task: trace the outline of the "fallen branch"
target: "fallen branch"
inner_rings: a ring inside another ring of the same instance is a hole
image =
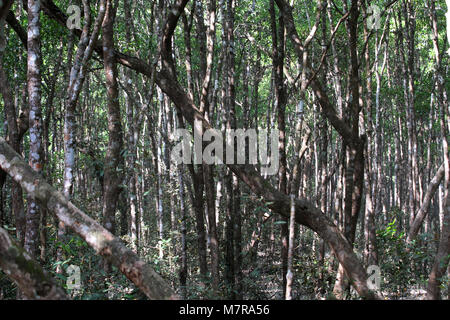
[[[165,280],[135,254],[132,250],[128,248],[116,237],[104,228],[96,221],[77,208],[60,193],[51,186],[38,174],[33,171],[28,165],[7,143],[3,138],[0,138],[0,167],[22,186],[23,190],[30,196],[37,200],[67,226],[80,236],[99,254],[116,267],[129,279],[146,294],[149,299],[177,299],[179,298]]]
[[[57,285],[53,278],[45,271],[43,270],[38,262],[32,259],[30,255],[11,238],[7,231],[0,227],[0,267],[5,273],[5,274],[15,282],[24,296],[29,299],[38,300],[67,300],[69,299],[63,289]]]

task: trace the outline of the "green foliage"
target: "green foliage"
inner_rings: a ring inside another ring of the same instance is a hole
[[[395,218],[383,228],[377,230],[377,242],[379,265],[382,277],[381,288],[383,292],[398,298],[403,297],[407,297],[409,294],[408,290],[412,287],[424,287],[433,260],[433,256],[429,249],[428,243],[431,237],[425,233],[421,235],[421,241],[413,241],[409,246],[406,242],[406,236],[404,231],[402,231],[396,218]]]

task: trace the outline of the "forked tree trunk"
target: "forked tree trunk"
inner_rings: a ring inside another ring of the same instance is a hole
[[[105,1],[103,0],[100,3],[98,16],[95,23],[91,37],[89,35],[91,23],[89,4],[84,0],[85,20],[85,24],[82,32],[73,64],[70,71],[69,82],[66,95],[66,106],[64,121],[64,159],[63,194],[70,200],[73,192],[74,172],[76,152],[75,135],[75,114],[78,101],[85,79],[87,64],[92,54],[95,42],[97,38],[105,11]],[[58,226],[58,240],[65,243],[65,226],[60,222]],[[62,255],[62,248],[57,248],[57,261],[63,260]],[[62,273],[60,263],[57,267],[57,272]]]

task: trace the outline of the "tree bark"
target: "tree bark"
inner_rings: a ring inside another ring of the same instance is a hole
[[[294,242],[295,238],[295,199],[294,195],[291,195],[291,209],[289,223],[289,240],[288,255],[287,268],[286,279],[286,283],[285,300],[292,300],[292,292],[293,276],[293,272],[292,268],[293,264]]]
[[[442,213],[443,217],[441,225],[441,232],[438,249],[432,269],[429,278],[427,290],[427,299],[432,299],[436,300],[441,298],[440,287],[442,280],[441,278],[445,275],[450,258],[450,169],[450,163],[448,139],[448,103],[444,85],[444,79],[441,70],[441,61],[438,42],[438,33],[436,13],[433,0],[431,3],[431,19],[433,31],[433,43],[436,63],[435,63],[437,95],[437,99],[439,108],[439,113],[443,155],[444,163],[444,192]]]
[[[6,274],[10,278],[15,282],[25,297],[32,300],[67,300],[68,298],[63,289],[59,287],[47,272],[43,270],[39,263],[35,260],[18,244],[11,238],[7,231],[0,227],[0,267]]]
[[[270,0],[270,8],[272,39],[272,53],[273,69],[272,71],[274,84],[274,107],[277,114],[277,118],[279,134],[279,157],[278,186],[280,192],[287,194],[287,178],[286,173],[287,169],[286,148],[286,129],[285,118],[286,100],[283,79],[284,53],[284,44],[285,30],[282,16],[280,15],[278,28],[277,26],[274,0]],[[287,273],[288,251],[288,223],[289,219],[286,217],[281,220],[284,222],[281,226],[281,250],[282,272],[283,277],[282,286],[282,293],[286,292],[287,279],[286,278]]]
[[[184,181],[183,174],[183,168],[181,164],[178,168],[179,198],[180,203],[181,231],[181,261],[179,273],[181,295],[182,299],[187,299],[187,276],[188,272],[187,257],[187,241],[186,237],[187,233],[186,221],[187,219],[185,201]]]
[[[122,188],[120,186],[122,173],[123,157],[121,153],[123,145],[121,120],[117,79],[117,75],[116,58],[114,54],[114,38],[113,30],[116,8],[113,8],[112,0],[107,0],[105,14],[102,26],[103,32],[103,54],[104,68],[106,76],[108,125],[109,141],[105,160],[104,181],[103,208],[103,216],[105,228],[114,234],[116,229],[115,225],[115,216],[117,208],[117,200]]]
[[[39,0],[28,0],[27,6],[28,16],[28,36],[27,40],[28,46],[28,66],[27,73],[28,91],[30,114],[29,120],[30,124],[30,146],[29,163],[33,170],[38,173],[42,172],[43,166],[42,127],[41,92],[41,74],[40,70],[41,62],[40,33],[40,13],[41,9]],[[31,198],[29,198],[28,205],[28,210],[26,218],[26,229],[24,245],[25,250],[33,257],[37,257],[39,249],[39,233],[40,209],[38,204]]]

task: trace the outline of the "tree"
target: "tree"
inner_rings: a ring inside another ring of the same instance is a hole
[[[41,8],[40,1],[30,0],[27,2],[28,22],[28,31],[27,46],[28,50],[27,71],[27,83],[30,114],[29,118],[30,144],[29,163],[33,170],[38,173],[42,172],[43,166],[42,123],[41,96],[41,71],[40,67],[41,63],[40,24],[40,12]],[[31,257],[38,257],[39,235],[40,208],[38,203],[29,197],[28,206],[28,211],[26,217],[26,230],[25,234],[24,247]]]
[[[104,183],[103,206],[103,216],[105,228],[114,234],[116,230],[115,215],[117,207],[118,194],[122,191],[120,184],[122,180],[121,176],[123,168],[123,155],[122,150],[123,146],[121,120],[118,93],[116,58],[114,54],[114,33],[113,29],[116,10],[112,1],[107,0],[105,4],[105,14],[102,25],[103,35],[103,57],[106,81],[108,114],[108,128],[109,136],[108,147],[105,160]]]

